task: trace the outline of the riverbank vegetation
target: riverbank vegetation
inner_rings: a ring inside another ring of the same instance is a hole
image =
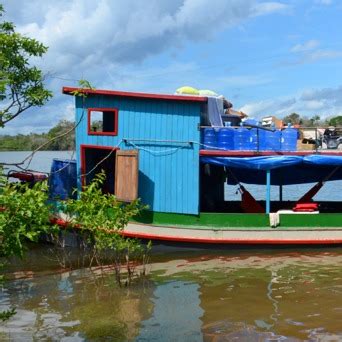
[[[41,146],[40,150],[49,150],[58,151],[75,150],[75,140],[74,123],[70,121],[65,120],[61,120],[60,122],[46,133],[39,134],[33,133],[26,135],[20,134],[13,136],[8,135],[4,135],[0,136],[0,151],[32,151],[36,149]],[[63,135],[63,139],[55,139],[56,137],[68,132],[70,133]]]

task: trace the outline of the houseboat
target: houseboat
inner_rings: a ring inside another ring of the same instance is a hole
[[[193,96],[154,94],[105,90],[81,89],[64,86],[63,93],[72,96],[77,91],[87,93],[86,98],[75,96],[76,118],[76,163],[78,186],[89,183],[98,172],[104,170],[107,176],[102,191],[115,194],[118,199],[128,202],[138,198],[149,207],[125,227],[123,234],[128,237],[169,242],[203,244],[270,244],[335,245],[342,244],[342,188],[335,190],[339,199],[315,202],[311,199],[325,183],[342,180],[342,151],[334,149],[297,150],[298,131],[290,127],[280,130],[262,127],[247,122],[245,126],[228,123],[225,116],[222,121],[221,108],[218,99],[210,96]],[[305,194],[291,201],[283,200],[283,191],[288,185],[314,183],[314,187]],[[232,201],[224,195],[226,184],[235,185],[241,195],[240,201]],[[265,198],[257,201],[247,189],[253,184],[265,186]],[[280,197],[276,200],[271,200],[271,187],[278,187]]]

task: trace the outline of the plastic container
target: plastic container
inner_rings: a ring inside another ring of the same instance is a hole
[[[234,130],[234,149],[237,150],[245,150],[247,151],[251,149],[250,138],[251,140],[251,134],[250,130],[244,127],[243,128],[241,123],[241,126],[238,128]]]
[[[205,146],[204,145],[204,149],[209,149],[209,150],[218,148],[217,147],[217,140],[216,133],[214,128],[204,128],[202,132],[202,142]]]
[[[298,130],[289,126],[288,128],[284,129],[281,133],[281,150],[284,151],[296,151],[297,149],[297,142]]]
[[[259,150],[262,151],[280,151],[281,149],[281,131],[278,130],[272,131],[260,129],[259,132]]]
[[[218,132],[217,133],[217,145],[218,149],[229,150],[234,150],[234,129],[230,127],[228,126],[224,128],[220,128]]]
[[[51,168],[51,172],[49,182],[49,194],[51,199],[57,199],[64,200],[68,198],[76,198],[77,194],[73,192],[77,187],[77,177],[76,160],[67,160],[53,159]]]
[[[250,150],[254,151],[258,150],[259,145],[258,142],[258,130],[257,128],[253,128],[251,129],[250,130]],[[259,131],[260,133],[260,130]]]

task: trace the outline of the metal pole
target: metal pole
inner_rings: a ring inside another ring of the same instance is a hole
[[[279,188],[279,201],[282,202],[283,200],[283,185],[280,185]]]
[[[268,170],[266,172],[266,214],[268,214],[270,213],[270,209],[271,193],[271,172],[272,171]]]

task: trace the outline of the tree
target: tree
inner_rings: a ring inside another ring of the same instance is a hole
[[[289,124],[289,123],[293,125],[299,124],[301,123],[301,119],[299,114],[295,113],[291,113],[290,115],[284,117],[283,120],[284,124]]]
[[[310,126],[314,126],[319,124],[321,119],[319,115],[315,115],[311,118],[310,119]]]
[[[50,140],[52,140],[51,144],[49,144],[48,149],[55,150],[74,150],[75,148],[75,131],[74,129],[75,125],[73,122],[65,120],[61,120],[56,126],[49,130],[47,137]],[[57,139],[55,138],[65,133],[66,135],[62,138],[64,139]]]
[[[342,116],[338,116],[334,117],[330,119],[329,120],[328,122],[329,126],[342,126]]]
[[[20,34],[15,32],[15,26],[12,22],[1,21],[0,26],[0,100],[1,104],[0,111],[0,127],[4,127],[4,125],[32,106],[41,106],[45,104],[52,95],[52,92],[44,88],[42,71],[36,67],[30,65],[30,58],[35,57],[41,57],[47,50],[46,46],[34,39],[26,37]],[[4,10],[2,5],[0,5],[0,17],[2,17]]]

